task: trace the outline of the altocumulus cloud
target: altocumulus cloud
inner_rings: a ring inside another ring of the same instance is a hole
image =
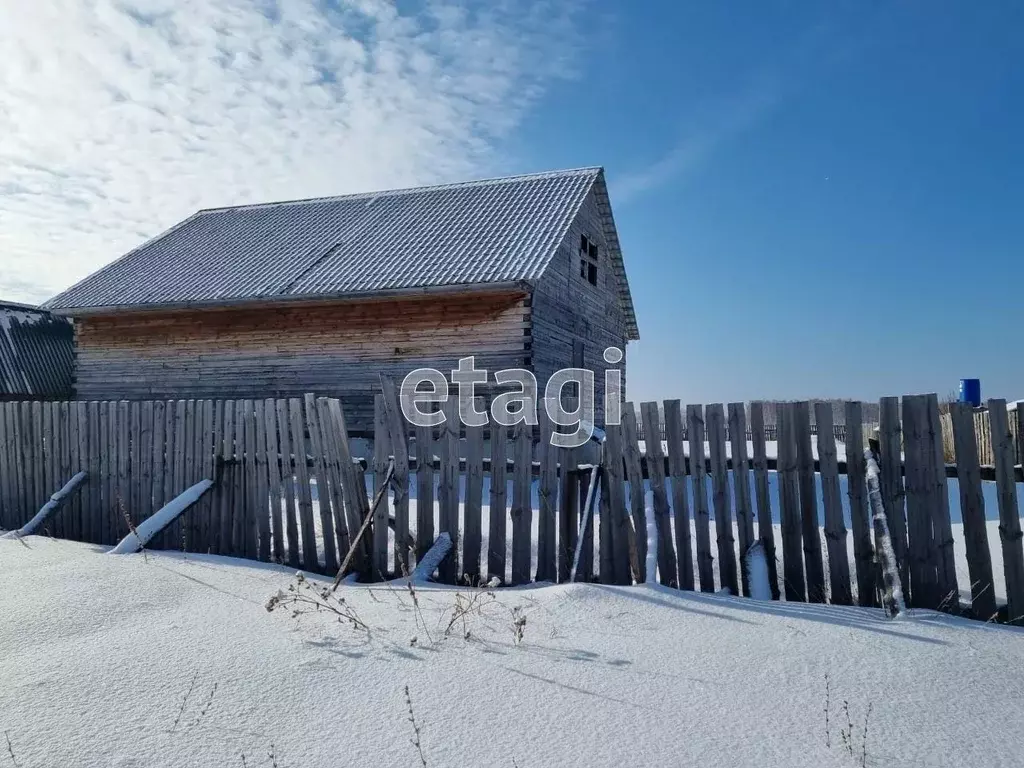
[[[496,142],[513,130],[550,81],[572,73],[576,5],[562,0],[430,0],[396,3],[386,0],[285,0],[257,2],[250,0],[47,0],[0,3],[0,298],[36,301],[47,297],[201,207],[325,195],[457,179],[493,169]]]

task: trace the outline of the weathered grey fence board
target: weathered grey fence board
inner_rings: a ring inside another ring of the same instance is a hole
[[[531,426],[521,422],[514,429],[514,460],[513,495],[511,508],[512,536],[513,543],[511,577],[513,586],[530,582],[532,554],[532,501],[531,496],[532,474],[532,452],[533,430]]]
[[[932,458],[932,446],[927,440],[926,398],[919,395],[910,395],[902,397],[902,422],[904,451],[906,512],[907,520],[907,541],[912,602],[914,606],[935,609],[940,604],[934,542],[932,532],[931,508],[935,502],[934,493],[934,477],[929,471]]]
[[[42,403],[36,401],[31,404],[32,430],[30,449],[34,471],[33,476],[33,502],[30,510],[38,510],[45,503],[46,497],[43,454],[42,449]]]
[[[559,582],[565,582],[570,578],[573,560],[578,542],[579,529],[580,483],[582,473],[576,471],[579,458],[577,449],[567,449],[563,451],[559,477],[557,578]],[[578,567],[577,575],[578,581],[589,581],[592,575],[591,570],[584,570],[582,560],[585,552],[581,550],[581,561]]]
[[[330,421],[339,461],[343,471],[344,494],[349,540],[359,532],[366,517],[370,511],[370,505],[366,493],[366,479],[361,467],[356,466],[352,457],[346,420],[339,400],[332,398],[327,400]],[[353,560],[354,567],[359,573],[369,574],[370,552],[371,542],[365,534],[356,544]],[[407,513],[404,548],[406,553],[398,571],[409,567],[408,553],[411,542],[408,531],[408,515]],[[406,458],[405,487],[408,488],[408,463]]]
[[[463,552],[462,563],[463,573],[471,585],[480,581],[481,571],[483,484],[484,430],[483,425],[466,425],[466,475],[463,534]],[[484,410],[483,398],[477,398],[476,407],[478,412]]]
[[[937,395],[933,393],[926,396],[927,438],[931,451],[929,458],[929,475],[933,484],[932,493],[931,517],[933,526],[932,541],[935,551],[933,556],[936,564],[939,606],[951,609],[959,609],[959,590],[957,577],[945,462],[942,424]]]
[[[905,596],[908,601],[912,600],[909,572],[908,544],[904,486],[902,474],[902,430],[899,411],[899,399],[895,397],[883,397],[880,401],[879,445],[881,477],[880,481],[883,504],[889,526],[894,553],[899,569]]]
[[[537,565],[535,579],[539,581],[557,581],[556,557],[556,525],[558,482],[558,469],[559,449],[551,444],[553,426],[545,407],[539,409],[539,436],[537,450],[539,465],[538,500],[538,538]]]
[[[401,409],[397,390],[394,381],[388,377],[381,377],[386,422],[389,433],[394,465],[392,482],[394,515],[394,557],[396,573],[407,573],[411,571],[409,558],[411,543],[409,524],[409,451],[408,441],[409,429]]]
[[[37,457],[41,478],[40,488],[48,489],[50,494],[56,489],[54,483],[55,474],[53,465],[54,455],[54,433],[52,417],[52,411],[49,403],[42,403],[41,416],[41,429],[37,438]],[[44,523],[44,530],[52,535],[56,535],[54,529],[56,517],[52,517]],[[38,510],[43,504],[39,504],[36,508]]]
[[[950,408],[955,446],[962,517],[971,585],[972,601],[972,610],[976,618],[987,620],[996,614],[996,605],[993,587],[993,579],[981,482],[973,410],[968,403],[951,403]]]
[[[833,414],[831,403],[815,403],[815,417],[817,428],[817,444],[821,479],[826,543],[829,567],[830,599],[833,604],[849,605],[853,603],[847,544],[847,531],[844,521],[838,471],[837,451],[833,425]]]
[[[320,515],[324,553],[324,567],[329,572],[336,572],[339,566],[333,520],[329,475],[314,395],[306,394],[304,398],[304,408],[307,426],[310,438],[310,446],[313,454],[317,488],[317,497]],[[386,560],[380,573],[386,573]]]
[[[862,407],[860,402],[847,402],[845,406],[846,442],[845,446],[848,477],[847,484],[853,543],[856,576],[858,587],[858,604],[867,607],[877,606],[875,585],[876,575],[866,492],[866,469],[862,423]]]
[[[777,410],[778,426],[778,475],[780,502],[780,515],[783,557],[783,578],[786,601],[806,601],[807,597],[803,558],[803,551],[796,441],[794,426],[794,408],[792,403],[780,403]]]
[[[690,467],[694,502],[693,511],[695,523],[698,574],[701,592],[711,592],[715,590],[710,538],[710,514],[706,486],[707,469],[705,462],[704,437],[704,419],[703,406],[690,404],[687,408],[687,430],[690,452]]]
[[[266,438],[265,404],[263,400],[258,399],[253,402],[254,410],[253,422],[255,430],[255,496],[252,506],[256,514],[258,535],[258,558],[262,561],[270,561],[272,552],[271,547],[271,525],[270,518]],[[329,482],[326,482],[326,470],[323,477],[325,481],[322,486],[318,485],[318,489],[321,493],[321,505],[325,504],[323,497],[329,493]],[[321,457],[326,467],[326,457]],[[328,503],[327,508],[331,508]]]
[[[1007,622],[1015,624],[1024,623],[1024,550],[1022,546],[1022,535],[1014,474],[1014,439],[1008,419],[1005,399],[989,399],[988,408],[993,445],[1000,522],[999,530],[1007,597]]]
[[[666,400],[663,404],[665,423],[665,432],[668,451],[668,469],[671,486],[675,542],[677,558],[678,584],[681,589],[694,590],[693,552],[691,538],[690,514],[687,485],[686,461],[683,437],[683,426],[680,400]]]
[[[504,584],[507,578],[506,565],[507,521],[508,517],[507,480],[508,432],[506,427],[499,425],[492,425],[490,442],[491,456],[490,468],[491,476],[490,490],[488,564],[488,572],[491,577],[497,576]]]
[[[458,577],[458,555],[459,479],[459,448],[460,426],[457,398],[449,398],[443,408],[445,420],[441,428],[438,446],[440,463],[438,492],[439,506],[439,533],[447,532],[451,536],[452,542],[451,550],[438,568],[439,577],[446,583],[455,583]]]
[[[627,584],[631,582],[630,568],[626,564],[630,562],[629,539],[626,527],[630,525],[624,486],[623,437],[621,425],[607,424],[604,452],[604,464],[601,494],[607,505],[601,507],[601,546],[600,579],[602,583]],[[604,540],[606,519],[608,523],[607,545]]]
[[[747,566],[747,552],[755,539],[750,490],[749,465],[746,436],[747,432],[744,403],[733,402],[728,405],[728,420],[732,454],[733,478],[737,526],[739,537],[739,549],[742,592],[747,597],[750,593],[749,576]]]
[[[374,496],[379,495],[387,477],[390,456],[392,451],[383,393],[375,396],[374,426],[373,481]],[[381,501],[374,513],[371,559],[372,575],[378,579],[384,578],[387,573],[388,524],[390,500],[382,495]]]
[[[305,421],[303,411],[303,402],[295,397],[288,400],[291,431],[291,445],[295,457],[294,466],[298,495],[298,513],[301,526],[302,556],[303,566],[308,570],[317,569],[318,558],[311,492],[307,461],[308,453],[305,434]]]
[[[426,553],[434,542],[434,475],[433,428],[429,426],[417,425],[415,429],[416,457],[417,462],[416,475],[416,555],[417,563]]]
[[[671,516],[665,476],[665,455],[660,437],[645,441],[645,446],[649,473],[653,512],[657,531],[659,580],[662,585],[678,587],[677,566],[671,527]],[[641,406],[641,416],[646,434],[656,436],[660,434],[658,405],[656,402],[643,402]]]
[[[265,433],[268,477],[268,490],[270,509],[270,520],[272,532],[273,558],[276,562],[285,562],[286,558],[282,503],[283,478],[282,467],[285,458],[281,453],[277,415],[277,403],[273,398],[267,398],[264,402]]]
[[[711,469],[712,495],[716,526],[720,584],[734,595],[739,594],[736,554],[731,512],[724,410],[721,403],[707,405],[705,409],[705,417],[709,442],[709,456]]]
[[[315,404],[320,431],[321,441],[331,502],[332,520],[339,563],[345,558],[350,548],[346,516],[345,487],[344,476],[346,469],[342,467],[340,459],[340,448],[336,430],[330,413],[328,399],[323,397],[317,397]],[[386,568],[382,573],[388,573]],[[387,562],[385,554],[385,566]]]
[[[232,550],[233,477],[236,469],[235,459],[234,438],[235,425],[234,421],[235,409],[234,400],[223,400],[218,402],[218,417],[220,442],[221,442],[219,455],[223,463],[219,466],[216,502],[217,506],[217,525],[214,551],[219,554],[229,554]],[[280,399],[279,404],[285,405],[285,418],[281,420],[282,432],[287,433],[287,416],[286,401]],[[294,567],[300,566],[298,560],[288,563]]]
[[[629,505],[633,527],[635,533],[637,564],[640,582],[646,581],[647,537],[647,524],[643,472],[638,441],[638,432],[635,409],[632,403],[628,402],[624,404],[621,416],[622,440],[626,477],[629,487]]]
[[[818,516],[815,477],[815,463],[812,445],[809,405],[808,401],[799,401],[793,404],[793,425],[797,455],[802,532],[808,600],[814,603],[824,603],[827,599],[820,536],[820,522]]]

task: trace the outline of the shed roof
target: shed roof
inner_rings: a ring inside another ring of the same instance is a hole
[[[202,210],[48,301],[46,308],[68,315],[149,308],[227,304],[256,300],[342,297],[414,289],[473,287],[538,280],[548,265],[589,192],[594,189],[603,219],[606,240],[630,339],[639,336],[602,168],[584,168],[453,184],[285,202]]]
[[[0,399],[31,398],[71,398],[74,362],[73,339],[73,328],[68,320],[28,305],[0,302]]]

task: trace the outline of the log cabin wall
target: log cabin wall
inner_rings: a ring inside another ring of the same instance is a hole
[[[557,369],[573,366],[582,345],[582,366],[595,372],[595,394],[598,419],[603,415],[604,375],[609,366],[621,369],[623,392],[626,384],[625,359],[617,367],[606,364],[603,357],[604,349],[615,345],[625,353],[627,336],[626,322],[619,298],[617,282],[610,263],[609,248],[604,235],[604,225],[595,191],[591,190],[552,261],[535,288],[532,303],[532,345],[533,363],[542,393],[545,382]],[[586,277],[580,275],[580,249],[581,235],[598,244],[597,285],[592,285]]]
[[[350,428],[355,432],[372,430],[373,400],[382,372],[399,378],[416,367],[431,366],[448,374],[461,356],[476,355],[477,367],[490,370],[528,365],[530,334],[527,295],[478,293],[382,300],[349,300],[311,304],[248,305],[244,308],[140,312],[76,318],[78,352],[76,396],[80,399],[257,398],[299,396],[308,392],[343,398]]]

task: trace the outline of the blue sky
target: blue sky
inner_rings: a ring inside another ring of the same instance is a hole
[[[628,353],[628,396],[635,400],[676,396],[690,402],[774,398],[878,396],[955,389],[960,376],[980,377],[984,396],[1024,397],[1024,363],[1018,347],[1024,324],[1024,214],[1024,6],[1019,3],[681,2],[663,0],[351,0],[50,0],[0,4],[0,283],[0,298],[40,302],[201,207],[315,196],[583,165],[605,165],[643,338]]]
[[[690,402],[812,396],[874,398],[882,395],[955,390],[960,377],[981,377],[984,396],[1024,397],[1024,70],[1024,5],[1009,3],[689,3],[651,2],[599,4],[592,33],[598,44],[581,59],[582,79],[553,86],[513,140],[536,167],[601,163],[606,167],[642,336],[628,354],[628,395],[635,399],[675,396]]]

